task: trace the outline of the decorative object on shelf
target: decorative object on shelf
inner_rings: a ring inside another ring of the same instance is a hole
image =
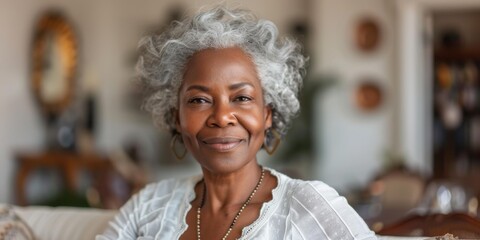
[[[377,21],[371,17],[364,17],[357,22],[355,29],[355,42],[357,49],[363,52],[371,52],[376,49],[377,49],[381,41],[381,32],[380,27]]]
[[[439,213],[443,214],[456,213],[464,213],[474,217],[477,217],[478,207],[478,200],[475,194],[475,192],[466,185],[461,184],[454,181],[442,180],[434,180],[429,183],[424,192],[424,196],[416,208],[416,212],[420,214],[435,214]]]
[[[477,84],[479,75],[478,70],[476,65],[474,61],[469,61],[465,64],[464,69],[464,73],[466,78],[466,82],[469,84]]]
[[[77,119],[76,114],[72,111],[68,111],[67,114],[62,114],[55,123],[54,130],[53,134],[54,132],[55,142],[57,144],[52,146],[60,149],[72,151],[76,149],[77,141]]]
[[[462,46],[464,41],[462,35],[458,29],[446,29],[440,33],[441,39],[441,43],[442,47],[449,48],[457,48]]]
[[[443,106],[441,116],[444,126],[448,129],[455,129],[459,126],[462,121],[462,115],[461,108],[456,103],[452,101],[449,101]]]
[[[445,89],[449,89],[451,87],[452,83],[452,74],[449,65],[445,64],[446,63],[442,63],[437,66],[436,71],[437,81],[439,86]]]
[[[95,143],[94,138],[96,127],[96,114],[97,104],[95,94],[90,92],[86,94],[83,104],[83,114],[81,122],[77,136],[78,150],[83,153],[95,153]]]
[[[379,108],[382,104],[384,100],[384,94],[382,88],[378,82],[370,79],[366,79],[361,81],[354,89],[354,102],[357,107],[361,110],[365,112],[371,112]]]

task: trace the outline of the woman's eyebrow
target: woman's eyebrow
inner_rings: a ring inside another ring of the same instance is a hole
[[[205,92],[209,92],[210,89],[208,87],[200,85],[193,85],[189,86],[186,90],[186,91],[195,90],[199,90]]]
[[[238,89],[246,86],[250,86],[250,87],[254,88],[256,87],[252,84],[247,82],[239,82],[241,83],[236,83],[229,86],[229,89],[232,90]]]

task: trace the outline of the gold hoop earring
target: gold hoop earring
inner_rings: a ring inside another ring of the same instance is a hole
[[[182,153],[180,154],[177,153],[176,148],[177,139],[180,135],[179,134],[175,134],[172,139],[171,142],[170,146],[171,150],[176,158],[178,160],[182,160],[185,156],[187,152],[187,150],[184,145],[184,149]]]
[[[266,152],[270,155],[271,155],[275,152],[281,141],[280,134],[274,129],[271,128],[266,131],[265,138],[263,146]],[[273,140],[269,137],[273,136]]]

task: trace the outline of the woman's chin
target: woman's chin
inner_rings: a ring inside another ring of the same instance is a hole
[[[256,161],[255,159],[248,161],[241,159],[229,157],[216,157],[214,158],[209,158],[204,161],[198,161],[202,168],[204,172],[206,171],[212,174],[228,174],[232,173],[237,172],[248,166],[253,163],[256,165]]]

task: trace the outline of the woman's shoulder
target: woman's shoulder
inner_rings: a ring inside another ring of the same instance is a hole
[[[304,208],[308,213],[321,208],[324,210],[329,209],[334,210],[339,207],[341,208],[346,206],[350,207],[347,202],[346,199],[339,195],[337,191],[322,181],[314,180],[310,180],[293,179],[281,173],[273,171],[275,176],[278,178],[280,186],[281,184],[284,189],[282,197],[290,202],[290,207],[299,207]]]
[[[350,207],[348,203],[345,198],[338,194],[336,190],[325,183],[317,180],[311,181],[296,179],[289,179],[286,184],[287,189],[286,193],[291,200],[291,206],[301,207],[306,211],[311,213],[316,217],[315,213],[320,212],[323,214],[326,212],[335,213],[339,209]]]
[[[376,239],[374,234],[368,227],[364,221],[348,203],[346,199],[338,194],[336,190],[325,183],[321,181],[309,181],[286,178],[287,189],[286,193],[289,200],[290,221],[295,227],[294,231],[298,231],[301,235],[313,233],[322,234],[331,239]]]
[[[99,239],[118,239],[122,236],[132,236],[128,239],[135,239],[137,235],[141,233],[146,234],[153,234],[152,231],[157,231],[160,222],[162,218],[169,219],[169,224],[181,223],[182,212],[186,212],[187,205],[182,203],[189,200],[185,197],[193,192],[193,186],[197,177],[188,177],[190,178],[171,179],[163,180],[153,183],[148,184],[141,190],[133,196],[130,199],[122,208],[103,235],[96,238]]]
[[[140,190],[137,194],[139,202],[144,202],[152,200],[160,197],[161,198],[168,196],[172,194],[178,194],[183,195],[187,191],[191,190],[192,187],[197,176],[193,177],[179,178],[173,178],[162,180],[155,182],[147,184],[144,188]]]
[[[312,199],[310,198],[321,199],[327,201],[334,199],[340,196],[336,190],[322,181],[314,180],[309,180],[291,179],[290,186],[292,190],[291,191],[292,196],[299,199]]]
[[[271,169],[269,170],[279,179],[279,183],[284,185],[286,189],[285,194],[290,195],[293,197],[302,199],[309,198],[318,198],[316,197],[327,198],[338,197],[337,191],[325,183],[321,181],[315,180],[311,181],[291,178],[288,176]]]

